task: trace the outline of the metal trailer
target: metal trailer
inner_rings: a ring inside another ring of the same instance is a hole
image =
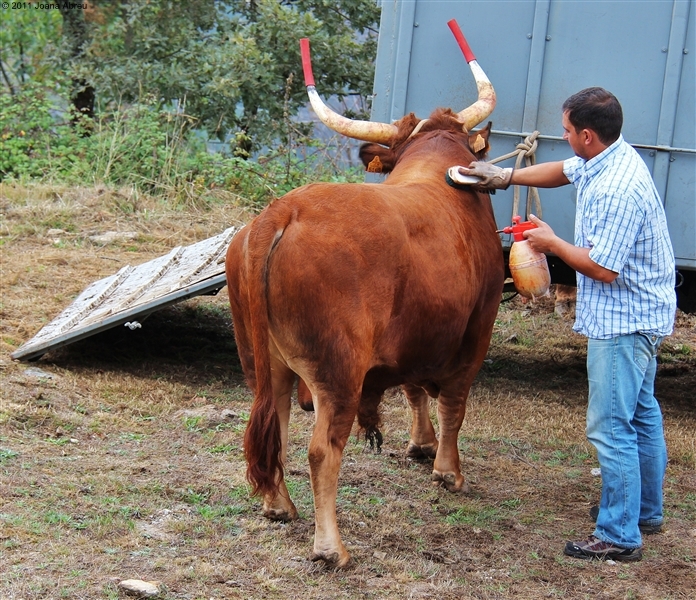
[[[573,155],[562,137],[561,106],[567,97],[588,86],[602,86],[616,95],[624,110],[623,137],[637,149],[649,168],[665,206],[678,269],[676,280],[679,305],[683,310],[696,311],[696,64],[696,6],[694,0],[382,0],[372,119],[388,123],[412,112],[424,119],[439,105],[459,110],[477,96],[475,85],[459,48],[447,26],[449,19],[456,19],[477,58],[496,89],[498,104],[491,117],[493,124],[490,159],[509,153],[534,130],[540,131],[536,162],[562,160]],[[540,191],[543,217],[563,239],[573,242],[575,191],[573,185]],[[513,202],[511,189],[492,197],[498,228],[511,224]],[[555,257],[548,257],[554,282],[575,284],[575,273]],[[512,241],[502,239],[506,254]],[[513,160],[499,164],[512,167]]]

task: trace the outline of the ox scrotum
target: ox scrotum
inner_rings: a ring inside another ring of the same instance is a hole
[[[392,125],[365,123],[363,129],[342,132],[369,141],[360,148],[363,163],[375,165],[375,156],[389,175],[384,183],[344,184],[317,183],[301,187],[272,203],[231,241],[225,266],[236,341],[244,373],[255,396],[244,441],[248,477],[254,492],[263,495],[263,514],[271,519],[292,520],[299,516],[284,481],[293,385],[299,376],[312,396],[302,406],[314,406],[316,419],[308,453],[315,510],[315,535],[312,559],[342,568],[351,560],[339,534],[336,518],[336,494],[342,453],[355,420],[368,436],[378,435],[380,399],[387,388],[402,385],[413,416],[407,455],[433,458],[432,479],[454,493],[465,489],[457,443],[469,390],[487,352],[504,280],[503,258],[489,195],[448,186],[443,178],[447,167],[483,158],[491,125],[478,132],[468,132],[491,113],[496,99],[491,89],[481,92],[481,72],[473,71],[479,85],[479,101],[459,113],[439,108],[424,123],[411,114]],[[438,436],[428,414],[429,396],[437,399]]]

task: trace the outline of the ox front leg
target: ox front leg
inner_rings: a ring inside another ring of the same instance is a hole
[[[420,459],[421,458],[435,458],[438,447],[438,441],[429,414],[429,398],[425,391],[422,387],[409,384],[402,386],[407,398],[412,414],[412,422],[410,435],[410,439],[406,453],[408,457]]]
[[[443,391],[438,400],[438,418],[440,429],[440,436],[439,445],[433,467],[432,479],[435,485],[444,485],[448,491],[459,493],[466,493],[470,490],[461,472],[461,466],[458,448],[458,436],[464,417],[468,392],[468,387],[464,394],[448,395]]]
[[[289,421],[291,409],[291,398],[294,381],[294,374],[277,361],[273,361],[273,367],[272,371],[274,394],[276,399],[275,404],[280,426],[281,446],[281,458],[283,465],[287,463]],[[276,495],[265,495],[263,499],[263,515],[269,519],[279,521],[290,521],[298,518],[298,512],[290,497],[283,475],[279,474],[278,489]]]
[[[328,566],[342,568],[350,563],[350,556],[342,542],[337,524],[336,509],[337,486],[343,450],[348,439],[357,411],[357,393],[354,401],[340,400],[335,397],[319,397],[315,399],[316,423],[310,444],[308,453],[315,508],[315,529],[314,550],[310,560],[317,561],[324,561]]]

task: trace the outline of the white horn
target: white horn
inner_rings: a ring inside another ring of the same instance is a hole
[[[310,102],[319,119],[329,128],[348,137],[364,141],[368,141],[387,145],[398,130],[396,126],[384,123],[349,119],[337,113],[328,107],[321,99],[316,90],[312,71],[308,38],[302,38],[300,43],[305,81]]]
[[[478,100],[471,105],[458,113],[458,119],[463,125],[464,129],[470,130],[489,116],[494,110],[496,103],[496,95],[493,86],[483,70],[479,65],[475,57],[461,31],[455,19],[451,19],[448,24],[456,39],[472,72],[477,85],[478,93]]]

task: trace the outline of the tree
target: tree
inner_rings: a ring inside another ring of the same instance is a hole
[[[69,59],[72,64],[76,64],[83,60],[90,41],[87,28],[84,12],[70,7],[68,3],[57,3],[63,22],[63,34],[65,43],[69,49]],[[94,87],[86,78],[78,76],[72,76],[71,104],[75,110],[74,120],[80,120],[80,115],[91,119],[94,115],[95,91]]]
[[[195,0],[184,3],[172,0],[95,0],[81,30],[74,25],[75,15],[63,13],[66,70],[78,91],[96,90],[97,100],[104,106],[110,103],[131,102],[150,94],[164,105],[176,102],[178,108],[197,118],[196,126],[221,139],[236,135],[238,151],[247,152],[283,139],[288,133],[284,125],[287,115],[294,115],[306,102],[299,49],[299,38],[310,37],[318,89],[322,95],[357,95],[365,100],[372,91],[379,10],[374,0]],[[74,93],[73,102],[80,100]]]
[[[58,11],[41,11],[28,8],[23,10],[2,10],[0,17],[2,24],[0,28],[0,75],[2,90],[11,95],[15,95],[28,81],[43,83],[54,74],[61,31],[61,17]]]

